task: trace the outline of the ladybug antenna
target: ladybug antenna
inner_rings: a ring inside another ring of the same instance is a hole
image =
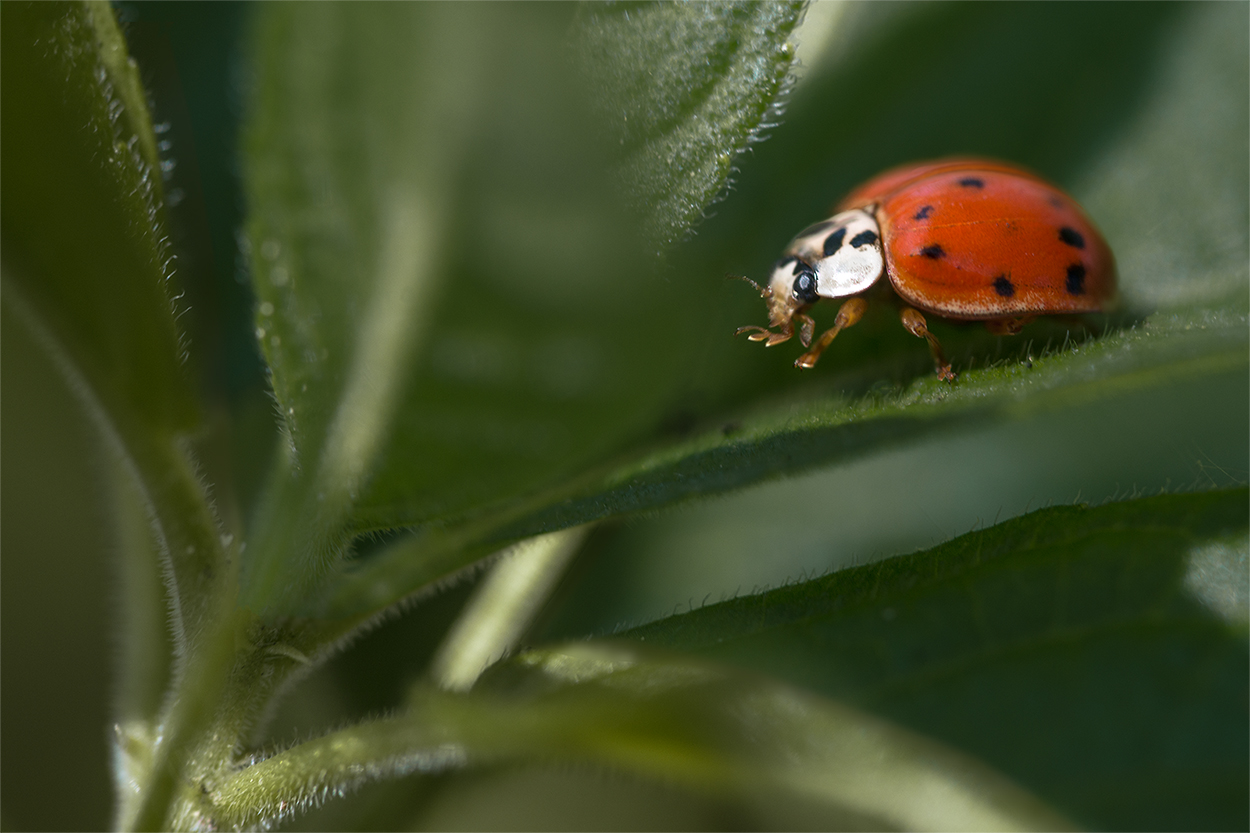
[[[762,297],[766,297],[767,293],[765,288],[763,288],[753,280],[745,276],[732,274],[726,274],[725,279],[730,280],[734,279],[744,281],[752,285],[760,295]]]

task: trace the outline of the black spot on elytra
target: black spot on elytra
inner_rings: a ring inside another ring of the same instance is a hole
[[[1079,249],[1084,249],[1085,245],[1084,237],[1077,231],[1069,227],[1062,227],[1059,231],[1059,239],[1067,245]]]
[[[841,248],[847,231],[845,227],[837,230],[828,236],[824,242],[823,251],[824,258],[832,255]]]
[[[924,247],[920,250],[919,254],[924,257],[935,260],[943,258],[946,254],[943,248],[937,244],[931,244]]]
[[[982,179],[974,177],[965,177],[958,181],[959,185],[966,188],[975,188],[980,189],[984,187],[984,182]]]
[[[809,270],[804,270],[798,273],[793,284],[793,296],[804,303],[813,303],[818,299],[817,288],[817,281],[815,273]]]
[[[1080,263],[1071,264],[1067,269],[1065,288],[1068,293],[1074,295],[1080,295],[1084,294],[1084,283],[1086,275],[1086,268]]]
[[[913,216],[913,220],[923,220],[928,218],[932,210],[932,205],[925,205],[916,212]]]
[[[875,243],[879,237],[874,231],[866,230],[861,232],[851,239],[850,245],[857,248],[861,246]]]
[[[1006,297],[1012,297],[1015,293],[1015,288],[1011,281],[1003,274],[995,278],[992,285],[999,296]]]
[[[812,225],[800,232],[795,238],[801,238],[811,236],[822,232],[831,227],[835,222],[831,220],[827,220]]]
[[[1050,205],[1056,208],[1061,209],[1065,207],[1064,201],[1057,196],[1053,195],[1048,197],[1048,201]]]

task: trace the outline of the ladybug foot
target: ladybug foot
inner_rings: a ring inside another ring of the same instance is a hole
[[[909,307],[903,307],[900,312],[900,318],[904,326],[910,333],[927,341],[935,364],[935,371],[940,380],[953,383],[957,377],[950,364],[945,357],[939,342],[929,331],[923,315],[918,311]]]
[[[766,328],[754,325],[741,327],[735,331],[735,336],[745,333],[749,333],[748,340],[754,342],[766,341],[766,347],[770,347],[785,342],[791,338],[792,334],[787,332],[776,333],[772,332]]]
[[[770,331],[763,327],[755,325],[749,325],[738,328],[733,335],[739,336],[745,333],[752,333],[748,337],[748,341],[761,341],[771,335]]]

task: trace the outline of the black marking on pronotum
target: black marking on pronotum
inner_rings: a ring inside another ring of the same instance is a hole
[[[913,216],[913,220],[923,220],[928,218],[932,210],[932,205],[925,205],[918,210]]]
[[[813,303],[818,299],[816,274],[808,269],[798,273],[793,284],[793,294],[795,298],[805,303]]]
[[[1080,263],[1075,263],[1067,267],[1065,288],[1068,293],[1074,295],[1079,295],[1084,294],[1084,282],[1086,275],[1086,268]]]
[[[980,189],[984,187],[984,182],[982,179],[975,177],[966,177],[959,180],[958,184],[963,187]]]
[[[937,244],[931,244],[924,247],[920,250],[919,254],[924,257],[935,260],[943,258],[946,254],[943,248]]]
[[[865,230],[854,236],[850,241],[850,245],[857,248],[864,245],[869,245],[875,243],[879,237],[873,230]]]
[[[794,258],[795,264],[792,274],[797,276],[803,272],[813,272],[812,267],[807,263],[801,259],[797,258]]]
[[[1000,275],[994,279],[992,284],[997,294],[1003,297],[1012,297],[1015,293],[1015,287],[1006,275]]]
[[[812,225],[800,232],[795,238],[801,238],[814,235],[824,231],[834,225],[834,220],[827,220]]]
[[[1084,237],[1080,233],[1073,229],[1065,226],[1060,228],[1059,233],[1059,239],[1067,245],[1079,249],[1084,249],[1085,245]]]
[[[847,229],[844,227],[835,231],[826,238],[823,245],[823,256],[827,257],[831,256],[841,248]]]
[[[780,259],[774,264],[773,269],[775,270],[783,268],[793,262],[799,261],[799,257],[792,256],[786,256]]]

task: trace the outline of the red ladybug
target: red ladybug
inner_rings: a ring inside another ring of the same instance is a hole
[[[791,338],[797,321],[801,343],[810,348],[794,365],[810,369],[840,331],[859,321],[868,305],[863,296],[885,274],[901,303],[900,317],[906,330],[928,341],[940,379],[954,381],[955,375],[921,313],[962,320],[982,320],[993,334],[1013,334],[1038,315],[1107,311],[1116,296],[1116,268],[1109,246],[1078,205],[1062,191],[1024,169],[991,160],[951,159],[905,165],[878,176],[856,189],[835,207],[835,215],[800,232],[778,260],[766,287],[753,283],[768,303],[769,327],[747,326],[736,331],[772,347]],[[812,345],[815,323],[805,312],[820,298],[845,298],[832,326]]]

